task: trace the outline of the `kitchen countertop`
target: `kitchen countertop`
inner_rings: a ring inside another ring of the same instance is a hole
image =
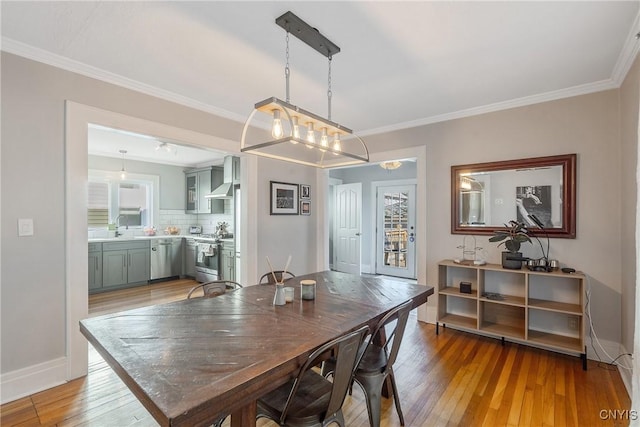
[[[156,235],[154,236],[127,236],[104,238],[89,238],[88,243],[101,242],[127,241],[140,240],[151,240],[171,238],[175,238],[192,237],[188,235]]]
[[[126,236],[106,238],[89,238],[88,241],[90,243],[109,242],[120,241],[146,240],[151,240],[171,238],[191,238],[195,240],[209,242],[213,242],[217,241],[224,242],[234,242],[234,238],[217,239],[209,237],[200,237],[196,235],[166,235],[162,235],[148,236]]]

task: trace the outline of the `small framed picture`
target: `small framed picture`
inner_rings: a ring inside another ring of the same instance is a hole
[[[310,185],[306,185],[302,184],[300,186],[300,198],[303,199],[310,199]]]
[[[298,194],[299,186],[296,184],[270,181],[270,215],[298,215],[298,203],[299,199]]]
[[[300,204],[300,215],[311,215],[310,208],[310,201],[301,201]]]

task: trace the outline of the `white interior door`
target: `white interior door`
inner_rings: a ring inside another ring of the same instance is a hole
[[[362,187],[361,183],[355,183],[351,184],[344,184],[335,186],[336,208],[335,217],[336,237],[334,247],[336,261],[333,265],[337,271],[355,274],[360,274],[361,270],[361,245]]]
[[[378,186],[377,191],[376,266],[376,273],[409,278],[416,278],[415,257],[415,185],[402,185],[400,186]]]

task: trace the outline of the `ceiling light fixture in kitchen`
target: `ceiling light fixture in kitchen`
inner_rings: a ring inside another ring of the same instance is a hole
[[[286,64],[285,69],[286,91],[286,101],[274,97],[268,98],[255,104],[254,109],[246,121],[243,130],[241,140],[241,151],[276,159],[322,168],[351,165],[369,162],[369,153],[364,141],[351,130],[331,120],[331,63],[333,55],[340,52],[340,48],[321,34],[318,30],[312,27],[291,12],[287,12],[276,19],[276,23],[286,31]],[[290,103],[289,90],[289,37],[290,33],[328,58],[328,115],[326,119]],[[268,135],[273,139],[265,141],[264,123],[267,119],[272,124]],[[250,131],[258,142],[248,143]],[[316,143],[316,131],[320,132],[320,140]],[[301,132],[301,127],[306,127],[306,132]],[[257,123],[250,127],[255,118]]]
[[[164,142],[159,142],[155,149],[157,151],[158,151],[162,150],[167,152],[168,153],[172,152],[171,151],[171,147],[168,143]]]
[[[398,169],[402,164],[400,161],[386,161],[388,162],[384,162],[380,163],[380,167],[384,168],[382,169],[391,170]]]
[[[122,180],[126,179],[127,175],[127,173],[125,167],[125,155],[127,152],[127,150],[119,150],[119,151],[122,155],[122,168],[120,172],[120,179]]]

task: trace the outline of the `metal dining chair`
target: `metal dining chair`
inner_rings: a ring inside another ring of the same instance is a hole
[[[273,275],[275,274],[277,281],[281,283],[295,277],[295,275],[288,271],[279,270],[272,272],[270,271],[262,275],[258,283],[261,284],[273,284],[275,283]]]
[[[203,293],[203,296],[208,298],[213,297],[224,294],[227,292],[242,288],[242,285],[236,282],[227,280],[215,280],[217,281],[212,281],[201,283],[192,288],[187,295],[187,299],[190,299],[197,290],[202,289]]]
[[[340,426],[345,427],[344,417],[341,409],[351,380],[363,339],[369,328],[365,326],[353,332],[348,333],[321,346],[312,353],[300,369],[296,378],[281,386],[258,400],[257,409],[257,418],[267,418],[273,420],[281,426],[310,427],[318,426],[323,427],[335,422]],[[335,374],[332,382],[311,369],[329,354],[335,355]]]
[[[401,344],[410,310],[413,302],[410,300],[390,311],[380,320],[368,338],[363,344],[362,356],[354,372],[353,380],[360,385],[365,394],[370,426],[375,427],[380,427],[381,399],[382,389],[387,377],[390,381],[395,405],[402,426],[404,426],[404,419],[393,371],[393,365],[396,359]],[[333,374],[335,367],[335,361],[331,358],[323,362],[322,373],[325,377]],[[390,330],[385,329],[386,325],[391,325]]]

